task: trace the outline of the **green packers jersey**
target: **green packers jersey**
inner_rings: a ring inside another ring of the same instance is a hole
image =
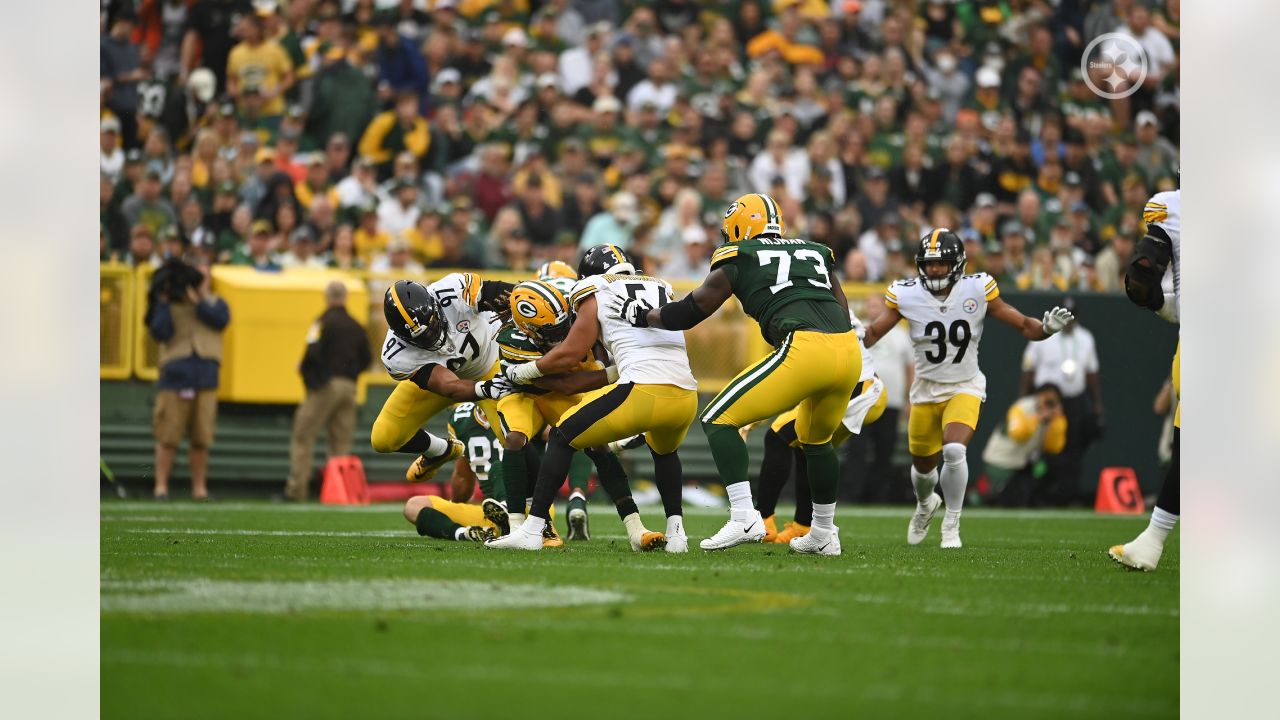
[[[721,245],[712,255],[712,269],[723,269],[745,312],[759,323],[764,339],[776,348],[791,331],[805,329],[828,333],[842,333],[852,329],[847,313],[836,300],[831,291],[832,276],[830,270],[836,263],[830,247],[804,240],[773,237],[760,237]]]
[[[449,435],[464,444],[468,461],[477,477],[483,496],[501,501],[505,501],[505,487],[502,477],[502,463],[503,447],[492,431],[486,417],[476,404],[468,402],[454,406],[448,425]]]
[[[535,345],[533,341],[513,324],[508,324],[502,328],[497,339],[499,346],[499,357],[501,369],[504,374],[509,366],[539,360],[545,353]],[[542,394],[549,391],[544,390],[533,385],[517,385],[517,391],[529,394]]]

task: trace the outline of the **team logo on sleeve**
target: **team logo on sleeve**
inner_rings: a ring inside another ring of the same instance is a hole
[[[976,312],[977,306],[976,300],[972,298],[969,298],[964,301],[962,306],[964,311],[971,314]]]

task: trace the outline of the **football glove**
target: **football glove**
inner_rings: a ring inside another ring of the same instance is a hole
[[[647,316],[652,307],[642,300],[630,298],[624,298],[616,295],[610,299],[607,310],[610,317],[618,318],[632,326],[643,328],[649,326]]]
[[[475,383],[475,393],[478,399],[485,399],[496,400],[515,391],[511,383],[506,377],[498,376],[488,380],[482,381]]]
[[[1055,306],[1052,310],[1046,311],[1042,319],[1042,324],[1045,335],[1050,336],[1062,330],[1074,320],[1073,314],[1067,309]]]
[[[534,380],[543,376],[543,374],[537,366],[536,361],[522,363],[508,366],[505,372],[505,377],[512,383],[519,385],[528,385]]]

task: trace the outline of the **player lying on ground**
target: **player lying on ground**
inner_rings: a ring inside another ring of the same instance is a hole
[[[609,442],[644,433],[654,462],[656,480],[667,517],[666,534],[645,532],[632,499],[616,500],[633,546],[648,549],[665,546],[668,552],[687,552],[687,542],[681,510],[682,468],[677,451],[697,413],[696,382],[690,369],[682,333],[635,328],[604,314],[611,299],[619,297],[645,298],[655,306],[670,302],[671,286],[655,278],[638,275],[617,246],[603,245],[588,250],[579,266],[580,279],[569,300],[576,314],[566,339],[538,360],[511,366],[506,373],[514,384],[526,384],[545,375],[573,370],[600,340],[617,366],[618,382],[585,395],[578,404],[564,412],[550,434],[547,451],[536,482],[530,513],[523,525],[506,537],[485,543],[488,547],[535,550],[542,546],[535,540],[548,519],[550,503],[575,450],[604,446]]]
[[[966,451],[975,431],[987,385],[978,363],[978,351],[985,317],[989,314],[1012,327],[1029,340],[1040,341],[1063,329],[1073,318],[1070,312],[1056,306],[1037,321],[1027,317],[1000,298],[996,280],[986,273],[963,275],[967,258],[960,238],[946,228],[937,228],[922,237],[916,255],[918,278],[893,282],[885,293],[886,311],[868,326],[864,346],[871,347],[903,318],[907,318],[916,357],[916,374],[910,390],[911,412],[908,425],[908,446],[913,459],[911,478],[919,504],[908,527],[908,544],[919,544],[927,535],[932,517],[943,502],[933,491],[940,483],[947,508],[941,529],[941,548],[961,548],[959,528],[968,479]]]
[[[384,315],[389,327],[380,357],[389,374],[399,382],[385,402],[373,424],[370,437],[373,449],[381,453],[400,452],[418,455],[405,474],[410,483],[428,480],[441,466],[462,456],[464,450],[460,443],[433,435],[422,429],[431,417],[457,402],[476,401],[494,428],[498,425],[495,401],[509,390],[510,384],[498,374],[498,348],[495,340],[507,309],[512,284],[495,281],[484,281],[470,273],[453,273],[430,285],[406,280],[396,281],[384,295]]]
[[[738,429],[796,407],[796,433],[808,463],[812,485],[814,521],[812,533],[789,542],[796,552],[840,555],[840,542],[834,519],[839,466],[831,441],[861,372],[861,353],[848,317],[848,304],[838,282],[833,282],[829,267],[835,265],[831,249],[821,244],[783,237],[784,222],[776,201],[764,194],[750,194],[741,197],[726,210],[721,233],[725,241],[713,254],[710,273],[700,286],[678,302],[653,303],[639,297],[617,297],[609,313],[639,328],[690,329],[718,310],[731,296],[737,296],[745,313],[758,322],[763,338],[776,349],[770,355],[739,373],[704,409],[700,419],[730,501],[730,519],[721,530],[699,544],[705,550],[725,549],[747,542],[760,542],[765,534],[763,519],[753,505],[748,477],[748,450]]]
[[[469,503],[478,484],[486,500],[501,501],[504,497],[500,462],[502,447],[493,434],[486,416],[475,403],[463,403],[455,406],[448,425],[450,438],[461,443],[465,449],[465,455],[457,460],[450,482],[449,499],[440,496],[426,495],[409,498],[404,507],[404,517],[416,527],[419,535],[448,540],[464,540],[482,542],[498,536],[498,527],[486,517],[481,505]]]
[[[1125,277],[1126,294],[1136,303],[1153,311],[1170,322],[1180,323],[1180,190],[1158,193],[1149,200],[1144,210],[1144,221],[1147,225],[1147,234],[1138,245]],[[1164,542],[1176,523],[1180,513],[1180,340],[1172,363],[1172,384],[1178,403],[1175,415],[1172,457],[1147,528],[1131,542],[1111,547],[1108,554],[1116,561],[1133,568],[1150,571],[1156,569],[1162,554]],[[1172,292],[1165,292],[1164,282],[1172,283]]]

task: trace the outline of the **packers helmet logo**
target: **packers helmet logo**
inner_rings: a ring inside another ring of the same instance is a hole
[[[728,207],[723,218],[727,219],[737,212],[739,210],[740,206],[739,202],[735,201]]]
[[[531,319],[538,317],[538,309],[531,301],[522,299],[517,301],[515,304],[516,311],[522,316]]]

